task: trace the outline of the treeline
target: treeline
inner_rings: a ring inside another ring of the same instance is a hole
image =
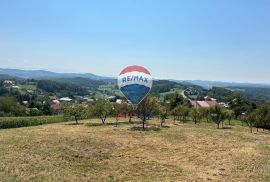
[[[225,88],[218,87],[214,87],[210,89],[207,93],[208,96],[216,99],[221,102],[228,102],[230,98],[231,97],[237,93],[235,92],[234,92]]]
[[[173,89],[179,89],[184,90],[188,88],[191,88],[195,90],[200,93],[203,93],[205,97],[207,91],[201,87],[196,85],[191,84],[186,82],[182,82],[180,83],[172,81],[166,80],[154,80],[153,82],[153,86],[151,92],[151,94],[155,96],[159,96],[160,93],[163,93],[171,91]]]
[[[25,111],[23,107],[19,104],[18,103],[15,97],[10,97],[0,96],[0,116],[20,116],[25,115]]]
[[[53,80],[56,81],[60,83],[69,84],[80,87],[86,88],[92,91],[97,91],[99,87],[99,86],[104,85],[108,84],[107,83],[106,81],[98,80],[93,80],[88,78],[76,77],[74,78],[58,78]]]
[[[32,96],[28,96],[30,97],[28,107],[30,108],[27,108],[21,105],[17,98],[12,96],[0,96],[0,117],[4,117],[23,116],[37,116],[48,115],[52,115],[53,113],[52,108],[51,110],[49,99],[43,101],[37,101],[37,99],[33,99]]]
[[[231,87],[227,88],[219,87],[214,87],[210,89],[205,93],[205,94],[211,97],[215,98],[220,101],[224,102],[228,101],[229,98],[235,95],[240,95],[244,98],[250,102],[254,102],[269,103],[270,101],[270,88],[266,88],[248,87]]]
[[[243,95],[243,97],[244,97],[249,100],[255,102],[270,102],[270,88],[259,88],[241,87],[237,88],[233,87],[231,88],[237,91]]]
[[[132,117],[135,115],[142,120],[142,128],[145,129],[145,124],[150,118],[157,117],[160,121],[161,127],[171,115],[175,122],[180,121],[186,121],[191,120],[196,124],[202,122],[212,122],[216,124],[218,128],[223,127],[226,120],[230,126],[232,119],[237,119],[247,124],[251,129],[251,133],[253,127],[269,129],[270,125],[270,105],[259,105],[246,103],[241,97],[233,100],[233,106],[229,109],[218,105],[208,108],[192,108],[188,101],[183,98],[178,92],[176,92],[170,95],[170,102],[162,102],[156,97],[151,95],[147,97],[135,108],[125,102],[121,104],[112,104],[107,100],[102,99],[98,100],[88,107],[83,105],[66,105],[64,108],[64,117],[71,118],[77,122],[81,119],[91,118],[95,117],[101,120],[102,124],[106,124],[106,118],[114,116],[116,119],[116,126],[118,121],[119,116],[124,113],[128,117],[131,123]]]
[[[263,104],[256,106],[255,104],[254,106],[249,108],[246,112],[247,113],[243,113],[242,117],[240,119],[246,123],[250,128],[250,129],[252,133],[252,128],[255,127],[256,127],[258,131],[259,128],[268,129],[270,129],[270,105],[268,104]]]

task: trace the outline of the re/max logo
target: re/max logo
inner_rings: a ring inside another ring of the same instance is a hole
[[[123,77],[122,80],[123,83],[131,81],[139,81],[143,82],[148,83],[148,78],[141,76],[125,76],[127,77]]]

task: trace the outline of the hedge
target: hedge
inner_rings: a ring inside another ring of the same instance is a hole
[[[34,126],[46,124],[55,123],[64,122],[63,116],[38,116],[34,117],[0,117],[0,129],[16,128],[23,127]]]

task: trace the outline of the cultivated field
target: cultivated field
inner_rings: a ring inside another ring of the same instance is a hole
[[[121,121],[118,128],[111,124],[101,126],[99,120],[87,120],[76,126],[72,122],[13,129],[0,129],[0,181],[7,181],[211,181],[270,181],[270,133],[261,131],[250,134],[248,128],[239,126],[225,129],[216,129],[216,125],[206,124],[195,125],[191,123],[179,123],[175,125],[170,123],[160,131],[153,120],[149,123],[147,131],[139,131],[138,123],[130,124]]]

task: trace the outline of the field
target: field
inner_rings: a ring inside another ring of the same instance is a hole
[[[149,121],[146,131],[141,131],[138,123],[128,124],[122,119],[119,126],[115,127],[112,118],[107,125],[102,126],[100,120],[87,120],[78,125],[71,122],[12,129],[0,130],[0,181],[124,181],[270,181],[270,132],[262,131],[251,134],[247,127],[235,126],[217,130],[215,125],[209,124],[200,124],[196,126],[191,123],[167,123],[165,128],[160,129],[155,121]]]
[[[19,89],[22,94],[23,94],[27,93],[27,89],[28,90],[36,91],[37,87],[36,84],[29,84],[23,85],[19,84],[21,85],[17,85],[21,88]]]
[[[160,99],[163,100],[164,100],[165,97],[176,92],[182,93],[181,92],[183,91],[181,89],[175,88],[177,89],[172,89],[168,92],[166,92],[160,93]]]

